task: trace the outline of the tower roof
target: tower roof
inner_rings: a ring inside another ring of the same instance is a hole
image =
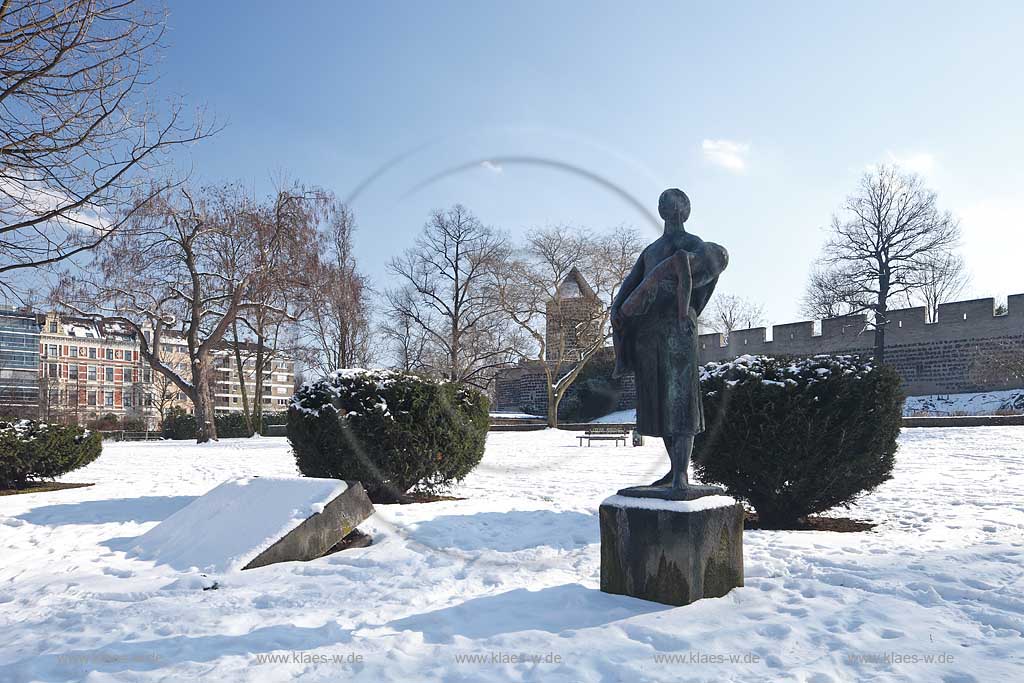
[[[572,299],[577,298],[592,299],[596,298],[596,294],[577,267],[573,267],[567,275],[558,286],[557,291],[557,297],[561,299]]]

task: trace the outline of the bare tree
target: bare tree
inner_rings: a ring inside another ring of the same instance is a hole
[[[736,295],[716,293],[708,308],[701,317],[701,321],[713,332],[719,332],[727,340],[733,330],[754,328],[765,324],[763,305]]]
[[[884,362],[887,314],[891,301],[904,298],[920,286],[922,272],[927,270],[929,261],[937,255],[949,252],[959,240],[959,224],[950,213],[938,210],[936,193],[925,187],[919,176],[905,173],[894,167],[883,165],[864,175],[857,191],[850,195],[833,218],[830,238],[824,247],[823,262],[848,280],[851,306],[855,311],[869,311],[874,329],[874,355],[877,362]]]
[[[321,375],[339,368],[364,367],[370,364],[372,355],[370,316],[371,310],[369,279],[359,269],[354,253],[355,218],[351,210],[331,195],[327,204],[326,219],[304,265],[311,281],[305,291],[307,299],[306,311],[302,321],[302,330],[305,342],[303,357],[308,367]]]
[[[445,211],[434,211],[414,246],[388,265],[399,284],[386,294],[389,314],[407,319],[411,326],[428,338],[430,348],[437,349],[425,371],[450,381],[486,389],[496,369],[509,362],[511,341],[504,332],[505,319],[489,289],[495,270],[510,253],[506,238],[483,224],[463,206],[458,204]]]
[[[908,298],[909,304],[919,303],[925,307],[926,321],[932,323],[938,320],[938,305],[954,300],[962,294],[969,281],[969,277],[963,257],[955,253],[946,251],[928,255],[923,260],[922,267],[914,274],[915,284]]]
[[[296,244],[309,240],[309,236],[295,229],[297,225],[263,224],[257,202],[235,187],[227,186],[206,189],[197,194],[184,187],[142,199],[145,205],[133,210],[129,225],[103,243],[91,265],[75,277],[64,277],[56,295],[57,300],[80,314],[108,323],[120,322],[134,333],[140,344],[140,354],[153,370],[171,381],[194,403],[199,443],[217,438],[212,394],[215,353],[223,348],[223,340],[236,319],[268,304],[255,297],[265,279],[284,271]],[[167,335],[181,335],[189,356],[189,371],[181,373],[165,361],[161,341]],[[270,235],[258,236],[259,230],[270,230]],[[262,244],[263,248],[251,249],[253,243]]]
[[[805,292],[801,302],[801,311],[803,315],[816,320],[846,316],[865,309],[865,303],[860,300],[860,287],[854,283],[852,277],[841,270],[818,262],[812,269]]]
[[[266,381],[282,358],[298,356],[301,351],[299,321],[310,314],[314,302],[311,294],[335,283],[321,281],[320,254],[320,225],[332,215],[337,203],[332,193],[319,188],[308,188],[296,184],[278,189],[272,201],[253,206],[247,216],[252,225],[251,238],[242,246],[250,253],[242,262],[250,263],[268,261],[270,265],[252,279],[247,297],[250,305],[238,314],[227,337],[227,344],[233,356],[242,406],[248,428],[255,432],[261,429],[264,409],[273,399]],[[276,259],[268,255],[274,251],[281,252]]]
[[[20,291],[11,278],[21,269],[49,266],[95,247],[133,218],[132,201],[141,192],[156,194],[166,187],[150,183],[151,168],[172,148],[204,138],[213,131],[201,123],[185,124],[181,105],[173,102],[165,116],[158,116],[145,97],[152,82],[151,71],[164,28],[165,12],[151,10],[135,0],[8,0],[0,3],[0,178],[0,277],[0,290],[17,298]]]
[[[535,361],[545,372],[547,393],[547,422],[550,427],[557,427],[559,406],[572,384],[591,358],[606,345],[610,336],[609,311],[614,295],[642,249],[641,237],[633,230],[621,226],[607,235],[596,237],[579,228],[568,225],[530,231],[524,246],[497,271],[494,292],[502,310],[532,341],[529,351],[520,351],[521,359]],[[548,320],[556,320],[557,329],[552,333]]]
[[[437,363],[430,358],[436,355],[436,347],[431,347],[431,337],[409,312],[414,307],[414,295],[409,287],[388,294],[402,303],[387,311],[378,329],[382,339],[388,346],[395,366],[402,371],[414,373],[425,372]]]
[[[152,406],[157,410],[159,420],[158,427],[162,430],[164,421],[170,410],[176,403],[179,391],[176,385],[168,378],[162,374],[155,377],[151,385],[153,388],[150,398]]]

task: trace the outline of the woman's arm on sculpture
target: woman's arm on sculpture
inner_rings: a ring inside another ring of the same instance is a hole
[[[610,310],[610,320],[613,327],[618,327],[621,323],[620,309],[623,303],[638,285],[643,281],[645,269],[643,255],[641,254],[633,267],[621,284],[613,300]]]

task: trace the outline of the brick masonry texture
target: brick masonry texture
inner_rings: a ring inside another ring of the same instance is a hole
[[[940,304],[937,323],[927,323],[923,306],[889,311],[890,322],[886,331],[886,360],[897,369],[904,381],[904,389],[909,396],[996,390],[1016,387],[987,378],[980,371],[980,365],[991,351],[1012,348],[1024,355],[1024,293],[1008,297],[1008,313],[995,316],[992,298]],[[699,337],[700,362],[727,360],[746,354],[809,356],[817,354],[871,353],[875,333],[867,327],[864,315],[822,320],[820,335],[814,335],[814,322],[808,321],[772,326],[772,340],[766,340],[767,331],[764,327],[733,331],[726,345],[719,334],[706,334]],[[520,411],[543,415],[546,408],[545,376],[536,361],[508,369],[498,375],[495,388],[495,409],[503,411]],[[625,379],[618,409],[632,408],[635,401],[635,389],[630,378]]]

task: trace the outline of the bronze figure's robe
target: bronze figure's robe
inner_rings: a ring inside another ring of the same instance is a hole
[[[665,234],[646,248],[623,283],[612,304],[613,336],[616,359],[615,376],[632,371],[635,376],[637,399],[637,432],[656,437],[691,436],[705,430],[699,381],[700,365],[699,361],[697,320],[712,295],[720,273],[726,268],[728,253],[719,245],[705,242],[695,235],[680,230]]]

